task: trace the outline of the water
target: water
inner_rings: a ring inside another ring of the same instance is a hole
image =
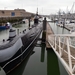
[[[0,32],[0,41],[4,40],[2,39],[7,39],[9,35],[8,31],[9,33],[9,30],[3,30],[1,31]]]
[[[46,50],[45,46],[43,43],[41,47],[34,47],[33,52],[33,54],[29,55],[27,59],[25,60],[24,61],[24,62],[13,71],[9,74],[7,75],[68,75],[61,63],[58,59],[56,55],[55,54],[52,49]]]
[[[48,49],[47,51],[45,44],[41,44],[41,42],[39,41],[30,54],[18,67],[8,74],[9,75],[68,75],[68,74],[60,61],[57,57],[53,50],[52,49]],[[21,32],[24,27],[26,27],[27,29],[28,25],[22,24],[21,23],[21,27],[19,27],[15,28],[18,29],[19,28],[20,30]],[[5,30],[7,31],[2,31],[4,32],[0,35],[4,36],[5,35],[7,39],[8,35],[8,31],[10,30]],[[56,33],[60,32],[61,31],[60,28],[59,29],[60,31],[57,31],[57,27],[56,29],[55,24],[52,23],[51,25],[54,26],[53,29],[55,26],[55,29],[54,29]],[[69,31],[65,31],[66,33]]]
[[[58,26],[57,27],[56,23],[49,23],[51,27],[55,34],[69,34],[71,32],[66,29]]]
[[[8,39],[9,37],[9,29],[5,30],[0,30],[0,41],[2,41],[4,39]],[[17,29],[19,29],[19,32],[22,32],[23,30],[28,28],[28,24],[18,24],[20,25],[16,25],[12,28],[16,30],[16,35],[17,33]],[[32,22],[31,24],[33,24]]]

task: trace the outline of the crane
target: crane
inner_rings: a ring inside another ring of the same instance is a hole
[[[73,2],[72,9],[71,7],[70,13],[74,13],[74,6],[75,2]]]

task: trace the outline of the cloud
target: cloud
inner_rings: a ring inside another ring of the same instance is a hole
[[[39,10],[39,13],[43,13],[42,12],[46,14],[48,14],[56,12],[60,9],[64,11],[66,11],[66,10],[68,6],[68,10],[70,10],[73,4],[74,0],[1,0],[0,3],[0,9],[4,9],[4,8],[8,9],[12,9],[21,8],[22,10],[22,8],[30,12],[34,12],[35,13],[38,6]]]

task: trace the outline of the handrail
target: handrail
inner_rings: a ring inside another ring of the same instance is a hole
[[[75,52],[74,50],[73,50],[75,47],[75,46],[72,45],[73,40],[74,42],[75,36],[75,35],[67,34],[62,34],[64,35],[60,34],[54,34],[52,35],[48,35],[48,41],[52,48],[53,48],[54,52],[58,54],[61,60],[64,60],[64,65],[65,65],[67,70],[68,70],[71,75],[74,75],[75,71],[75,62],[74,64],[75,60],[75,55],[72,53]],[[66,54],[67,59],[65,60],[64,56],[65,58],[64,54]],[[72,49],[72,48],[73,48],[73,49]]]

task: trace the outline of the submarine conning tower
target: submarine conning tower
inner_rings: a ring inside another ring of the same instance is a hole
[[[38,11],[38,7],[37,10],[36,14],[34,18],[34,24],[38,24],[38,18],[39,20]]]
[[[9,39],[14,38],[16,35],[16,30],[12,29],[12,25],[10,24],[9,36]]]

